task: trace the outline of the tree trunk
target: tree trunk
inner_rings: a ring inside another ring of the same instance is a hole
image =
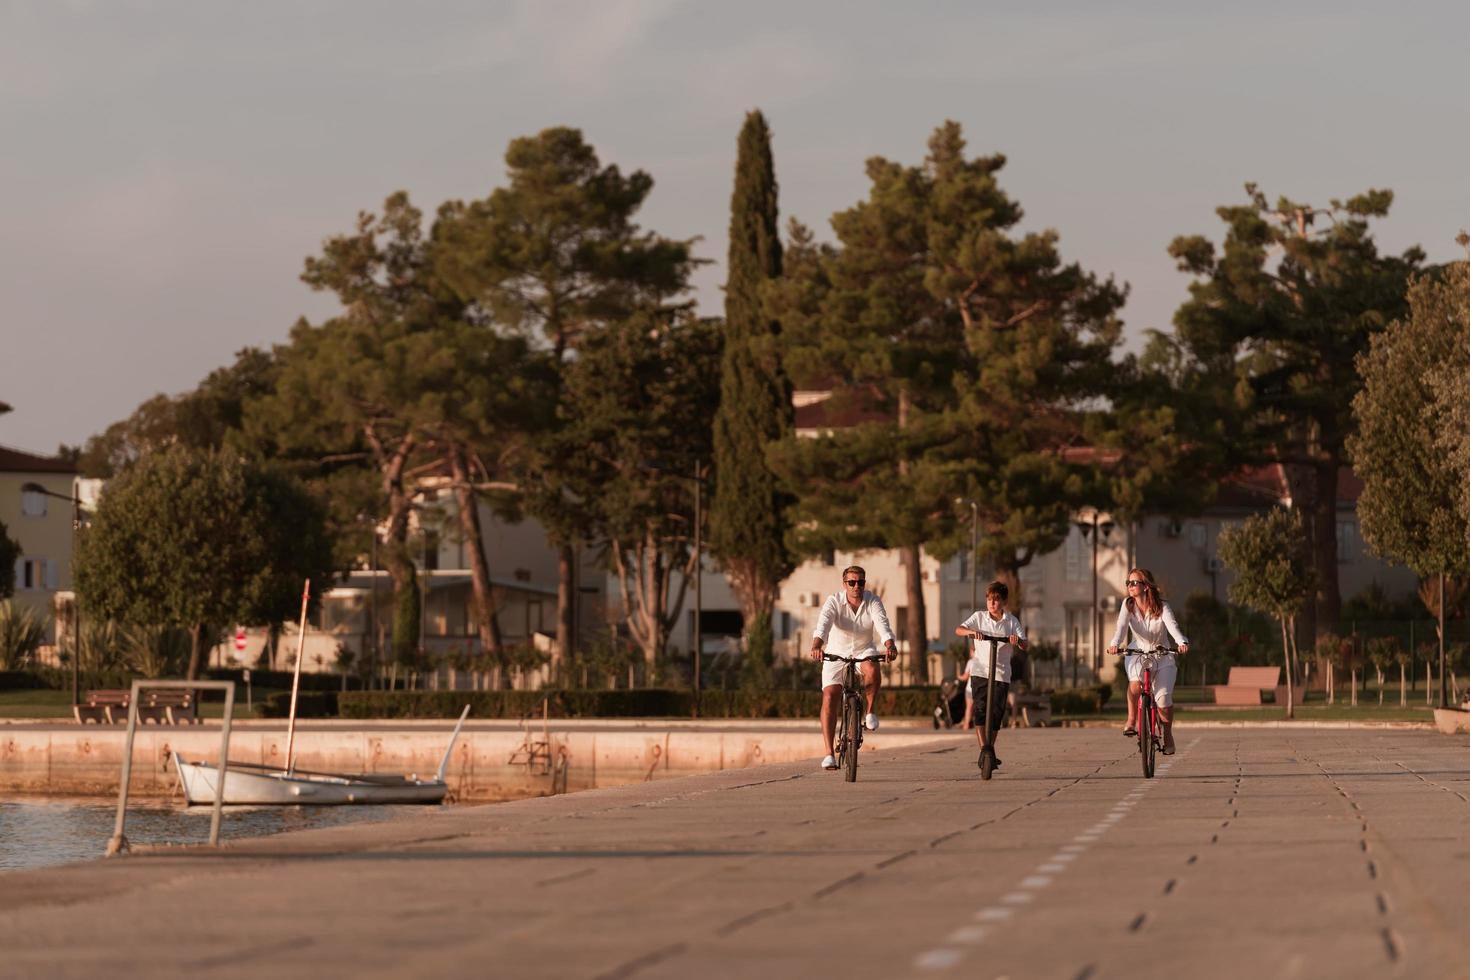
[[[1291,666],[1291,659],[1290,636],[1295,631],[1296,625],[1294,618],[1281,620],[1283,644],[1283,653],[1286,669],[1286,708],[1285,717],[1289,719],[1294,719],[1294,689]]]
[[[1312,517],[1314,529],[1313,564],[1316,574],[1315,613],[1315,631],[1336,630],[1341,614],[1341,597],[1338,578],[1337,495],[1339,475],[1336,459],[1324,461],[1316,467],[1316,492]]]
[[[556,648],[553,654],[553,670],[557,669],[574,656],[577,642],[575,620],[575,604],[577,600],[576,551],[572,544],[560,544],[558,548],[558,582],[557,605]]]
[[[1407,707],[1407,690],[1406,667],[1401,661],[1400,665],[1400,707]]]
[[[199,679],[203,624],[196,623],[189,626],[190,644],[190,654],[186,672],[186,680],[194,680]]]
[[[479,517],[477,500],[470,482],[470,476],[464,446],[453,445],[448,452],[459,517],[461,533],[470,552],[473,600],[475,620],[484,653],[493,657],[501,655],[502,643],[488,565],[484,552],[483,533]]]
[[[1315,540],[1317,533],[1317,502],[1319,498],[1317,472],[1314,466],[1298,463],[1283,463],[1282,470],[1291,500],[1291,508],[1301,521],[1303,533],[1303,549],[1301,556],[1305,567],[1317,568]],[[1316,614],[1317,606],[1315,600],[1307,602],[1295,618],[1299,628],[1314,646],[1318,630],[1325,627],[1318,623]],[[1306,438],[1299,429],[1296,435]]]
[[[921,565],[921,548],[917,545],[908,545],[900,549],[903,560],[908,608],[905,639],[909,649],[910,668],[916,683],[928,684],[927,657],[926,614]]]

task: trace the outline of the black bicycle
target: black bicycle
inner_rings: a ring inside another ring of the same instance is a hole
[[[855,658],[833,655],[823,652],[822,660],[843,663],[841,707],[834,743],[834,755],[840,768],[844,770],[845,781],[852,782],[857,778],[858,756],[862,741],[863,721],[866,709],[863,687],[858,675],[857,664],[867,660],[884,660],[884,654],[869,655]]]
[[[988,671],[985,690],[985,711],[982,726],[982,746],[979,759],[979,764],[982,780],[990,780],[996,765],[995,739],[1005,706],[996,706],[994,693],[997,648],[998,644],[1009,642],[1009,636],[981,633],[976,638],[988,641],[989,647]]]
[[[1126,648],[1119,651],[1121,655],[1133,655],[1141,658],[1142,673],[1138,698],[1138,711],[1137,734],[1144,778],[1154,778],[1156,757],[1163,749],[1164,741],[1162,727],[1153,693],[1153,676],[1159,663],[1166,656],[1177,652],[1170,648],[1161,646],[1148,650]]]

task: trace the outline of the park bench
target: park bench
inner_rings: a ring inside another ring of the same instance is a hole
[[[1259,705],[1265,703],[1263,692],[1271,692],[1276,703],[1286,703],[1286,687],[1280,683],[1281,667],[1255,667],[1235,666],[1230,668],[1226,685],[1211,685],[1216,705]],[[1304,692],[1299,686],[1294,692],[1294,703],[1302,704]]]
[[[130,699],[130,691],[125,689],[88,690],[82,703],[74,705],[74,713],[79,725],[91,722],[102,724],[112,724],[125,718]]]
[[[197,711],[197,702],[193,691],[182,689],[146,689],[140,693],[140,702],[138,706],[138,715],[139,723],[153,722],[157,724],[192,724],[198,722]]]
[[[1051,723],[1051,703],[1049,694],[1013,693],[1009,695],[1010,707],[1010,718],[1012,727],[1045,727]]]
[[[197,702],[192,691],[172,689],[143,690],[138,707],[139,723],[174,724],[198,723]],[[83,702],[73,708],[78,723],[116,724],[126,720],[131,694],[128,689],[100,689],[86,692]]]

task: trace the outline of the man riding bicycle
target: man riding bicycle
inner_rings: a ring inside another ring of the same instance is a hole
[[[881,599],[873,593],[865,590],[865,570],[858,566],[850,566],[842,572],[844,591],[830,595],[822,607],[813,633],[810,654],[813,660],[822,661],[824,647],[835,630],[830,654],[852,658],[875,658],[878,654],[877,641],[881,640],[886,650],[886,659],[892,661],[897,655],[896,641]],[[834,737],[842,690],[843,662],[823,661],[821,721],[827,754],[821,763],[824,769],[835,771],[838,767],[834,751]],[[867,709],[863,727],[875,731],[880,724],[875,712],[875,699],[881,684],[881,675],[875,659],[868,659],[861,666]]]

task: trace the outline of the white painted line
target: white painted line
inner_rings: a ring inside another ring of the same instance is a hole
[[[1044,875],[1032,875],[1026,877],[1021,881],[1020,886],[1024,888],[1043,888],[1049,885],[1053,880],[1050,876]]]
[[[1013,914],[1013,910],[1009,908],[997,907],[990,907],[982,909],[975,913],[974,917],[977,921],[988,922],[995,922],[1007,920],[1011,918]]]
[[[1094,842],[1101,838],[1099,834],[1083,834],[1075,837],[1074,840],[1080,842]]]
[[[1085,846],[1077,844],[1067,844],[1060,848],[1060,852],[1070,852],[1074,854],[1079,853],[1086,850]]]
[[[947,940],[948,942],[977,944],[983,942],[987,934],[987,929],[980,926],[966,926],[958,929],[951,933]]]
[[[1063,851],[1051,856],[1049,860],[1055,862],[1070,862],[1078,857],[1078,852],[1068,852],[1064,847]]]
[[[1028,892],[1011,892],[1001,897],[1000,901],[1009,905],[1015,905],[1026,904],[1030,902],[1034,899],[1034,895]]]
[[[915,961],[916,966],[922,969],[934,970],[947,969],[960,961],[961,957],[960,951],[952,949],[941,948],[921,954]]]
[[[1065,870],[1065,865],[1060,863],[1055,863],[1049,862],[1038,866],[1037,871],[1052,874],[1059,873]]]

